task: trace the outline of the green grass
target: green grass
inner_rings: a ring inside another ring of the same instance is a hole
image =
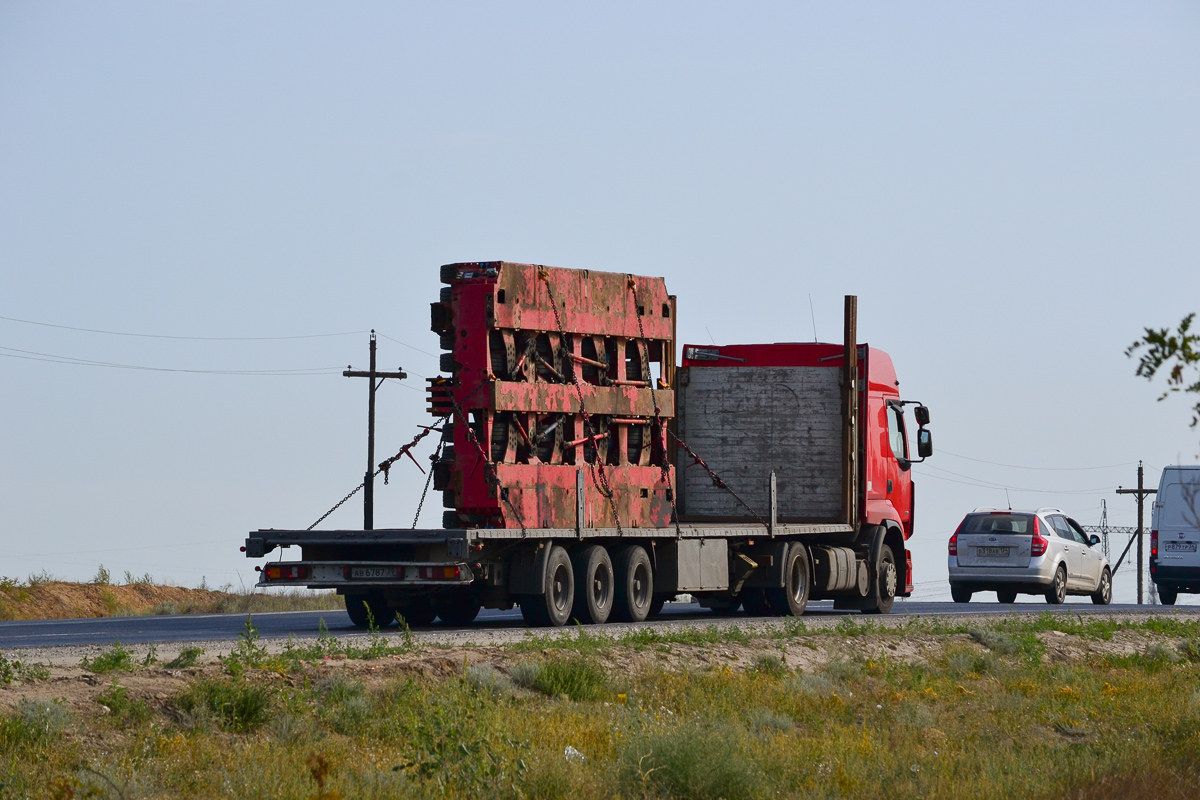
[[[120,641],[115,641],[111,647],[93,658],[85,657],[81,663],[82,667],[94,673],[103,674],[119,671],[132,671],[136,665],[133,659],[133,652],[121,645]]]
[[[1200,664],[1194,659],[1195,627],[1173,625],[1167,638],[1148,625],[1075,629],[1096,642],[1130,629],[1145,635],[1135,654],[1051,662],[1026,644],[1056,628],[1037,617],[1022,627],[1009,622],[942,629],[855,623],[853,629],[758,637],[740,668],[708,666],[661,636],[621,644],[589,633],[578,648],[487,650],[491,664],[454,665],[434,650],[415,667],[393,660],[285,659],[263,652],[250,623],[234,670],[212,667],[164,703],[138,701],[116,682],[103,689],[95,707],[74,713],[47,698],[35,697],[0,718],[0,796],[74,796],[334,798],[625,798],[643,800],[688,798],[1025,797],[1189,797],[1200,783]],[[793,672],[778,654],[791,640],[821,654],[820,666]],[[899,643],[919,630],[925,638],[920,658],[892,656],[878,641]],[[345,648],[326,639],[293,648],[314,655]],[[562,638],[580,645],[578,632]]]

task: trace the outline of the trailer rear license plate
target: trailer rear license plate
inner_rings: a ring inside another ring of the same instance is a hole
[[[1164,551],[1171,552],[1197,552],[1197,543],[1193,542],[1166,542],[1163,547]]]
[[[392,578],[396,577],[396,567],[351,567],[350,574],[351,579],[375,579]]]
[[[1006,546],[982,546],[977,548],[977,556],[982,557],[1008,557],[1010,548]]]

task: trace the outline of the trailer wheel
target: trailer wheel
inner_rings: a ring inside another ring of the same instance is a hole
[[[385,599],[377,595],[359,594],[346,594],[344,598],[347,612],[353,625],[362,628],[369,627],[373,619],[376,627],[385,628],[395,623],[395,615],[389,608]]]
[[[765,590],[764,594],[770,613],[782,616],[803,616],[809,597],[810,584],[809,560],[806,547],[798,542],[792,544],[786,552],[784,560],[784,587]]]
[[[437,598],[437,602],[433,607],[441,621],[448,626],[466,626],[473,622],[480,612],[482,605],[477,596],[469,591],[446,593]]]
[[[739,596],[742,604],[747,614],[751,616],[763,617],[775,615],[764,589],[751,588],[743,591]]]
[[[666,603],[673,596],[662,594],[658,595],[654,595],[648,615],[648,618],[654,618],[660,615],[661,612]]]
[[[520,600],[521,613],[527,624],[540,627],[558,627],[564,625],[570,618],[574,597],[574,579],[570,560],[566,552],[561,546],[554,545],[547,557],[545,580],[546,588],[542,594],[522,596]]]
[[[640,622],[645,620],[649,614],[653,598],[653,572],[650,560],[646,552],[641,546],[632,545],[619,552],[615,560],[615,582],[616,592],[614,600],[613,618],[619,621],[631,622]]]
[[[583,623],[602,624],[607,621],[612,610],[614,597],[614,577],[612,561],[606,549],[597,545],[591,545],[576,551],[572,560],[574,568],[575,590],[573,609],[573,616]]]
[[[880,551],[879,562],[876,570],[878,605],[870,609],[865,609],[863,613],[874,614],[889,614],[893,608],[898,582],[898,574],[893,553],[891,547],[883,544]]]
[[[426,627],[432,624],[436,614],[432,603],[428,597],[420,597],[400,605],[396,610],[404,619],[405,623],[410,627]]]

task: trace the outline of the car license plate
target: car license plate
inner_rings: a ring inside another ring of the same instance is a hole
[[[1010,548],[1006,546],[981,546],[976,548],[978,557],[1008,557]]]
[[[1168,552],[1197,552],[1197,543],[1193,542],[1165,542],[1163,549]]]
[[[351,579],[373,579],[392,578],[396,577],[396,567],[352,567],[350,573]]]

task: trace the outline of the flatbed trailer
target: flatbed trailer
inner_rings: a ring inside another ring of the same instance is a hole
[[[677,593],[689,592],[710,609],[765,615],[801,615],[809,599],[833,598],[837,607],[885,613],[912,590],[912,563],[905,542],[913,533],[913,493],[904,410],[890,356],[856,341],[857,302],[847,296],[844,343],[684,346],[682,366],[675,367],[675,301],[658,279],[490,262],[443,266],[443,281],[452,284],[432,312],[434,331],[441,331],[445,377],[430,382],[431,411],[442,419],[443,457],[434,465],[433,486],[444,493],[445,527],[436,529],[256,530],[242,548],[249,558],[280,557],[261,568],[260,586],[304,586],[343,593],[351,619],[361,625],[402,617],[410,624],[469,624],[482,608],[519,608],[530,625],[646,619]],[[932,452],[927,409],[916,406],[920,458]],[[291,547],[300,547],[300,560],[281,560]]]

